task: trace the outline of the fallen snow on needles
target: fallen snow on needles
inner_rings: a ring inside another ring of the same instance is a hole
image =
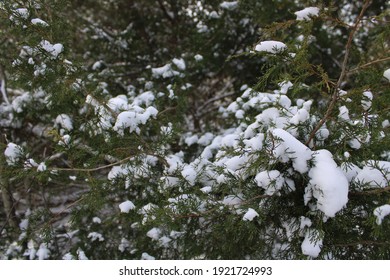
[[[304,9],[299,11],[295,12],[295,15],[298,17],[295,19],[300,20],[310,20],[310,17],[317,16],[318,16],[320,9],[316,7],[308,7]]]

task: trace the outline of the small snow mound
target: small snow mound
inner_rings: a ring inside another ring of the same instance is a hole
[[[320,9],[316,7],[308,7],[304,9],[299,11],[295,12],[295,14],[297,17],[296,19],[301,21],[304,20],[310,20],[310,17],[317,16],[318,16]]]
[[[61,114],[56,117],[55,123],[60,125],[60,126],[66,130],[71,131],[73,128],[72,120],[71,119],[67,114]]]
[[[346,205],[348,201],[348,191],[349,185],[346,176],[334,161],[331,153],[326,150],[319,150],[313,153],[313,161],[315,166],[310,169],[309,174],[310,180],[308,189],[305,191],[311,191],[313,196],[317,199],[317,206],[327,217],[332,217]]]
[[[302,252],[303,254],[314,258],[318,257],[318,256],[321,251],[322,245],[323,245],[323,241],[320,237],[320,232],[316,230],[313,230],[309,229],[306,233],[303,241],[301,245]]]
[[[390,68],[386,70],[385,70],[383,75],[390,83]]]
[[[8,143],[7,147],[4,152],[6,159],[8,165],[14,165],[22,156],[22,148],[19,146],[13,143]]]
[[[262,41],[264,42],[260,42],[260,44],[256,45],[255,50],[259,52],[267,52],[273,54],[279,53],[284,51],[288,48],[287,47],[284,43],[277,41]]]
[[[259,215],[254,209],[250,208],[249,208],[245,215],[243,216],[243,220],[246,221],[252,221],[254,218],[259,216]]]
[[[229,1],[225,1],[221,3],[220,6],[222,9],[231,10],[229,11],[236,9],[238,6],[238,1],[233,1],[227,2]]]
[[[374,215],[377,217],[376,222],[379,225],[381,225],[383,220],[386,216],[390,214],[390,205],[388,204],[386,204],[379,207],[377,207],[374,211]]]
[[[123,203],[119,204],[119,207],[121,211],[121,212],[126,213],[127,213],[131,210],[135,209],[135,205],[131,201],[127,200],[128,201],[122,202]]]
[[[40,25],[45,27],[49,26],[48,23],[47,23],[44,21],[38,18],[35,18],[31,20],[31,23],[34,25]]]

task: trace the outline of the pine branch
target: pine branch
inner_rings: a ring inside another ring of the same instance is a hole
[[[344,58],[341,67],[341,72],[333,92],[332,97],[324,116],[316,126],[310,134],[308,139],[305,144],[309,145],[314,138],[317,131],[331,118],[332,112],[338,100],[339,96],[339,91],[342,84],[348,72],[347,68],[348,66],[348,62],[353,40],[355,34],[359,28],[359,25],[363,18],[364,14],[369,6],[371,5],[371,0],[366,0],[364,3],[362,8],[349,34],[347,44],[346,43]]]

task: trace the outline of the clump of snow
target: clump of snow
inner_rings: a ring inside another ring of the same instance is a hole
[[[229,10],[233,10],[237,8],[238,6],[238,1],[225,1],[221,3],[220,6],[223,9]]]
[[[376,222],[379,225],[381,225],[383,220],[386,216],[390,214],[390,205],[388,204],[386,204],[379,207],[377,207],[374,211],[374,215],[377,217]]]
[[[162,77],[163,78],[169,78],[180,75],[180,73],[179,72],[172,69],[172,65],[173,64],[169,63],[165,65],[160,67],[154,68],[151,69],[153,77],[158,78]]]
[[[46,166],[45,162],[41,162],[37,167],[37,171],[40,172],[46,171],[47,170],[47,166]]]
[[[158,228],[153,228],[147,232],[146,235],[150,238],[154,240],[159,240],[159,239],[161,235],[161,230]]]
[[[285,184],[285,180],[281,174],[278,170],[272,170],[270,171],[263,171],[257,174],[255,178],[257,185],[265,190],[265,194],[270,195],[272,195],[279,191],[283,186]]]
[[[143,254],[142,252],[141,259],[142,260],[155,260],[155,257],[154,257],[150,255],[145,252]]]
[[[125,201],[120,204],[119,203],[119,207],[122,213],[127,213],[131,210],[135,209],[135,205],[131,201],[127,200],[128,201]]]
[[[105,240],[103,236],[101,236],[103,235],[97,232],[91,232],[88,234],[88,238],[92,239],[91,240],[91,241],[95,241],[97,240],[101,242]]]
[[[44,260],[49,258],[50,254],[50,253],[49,249],[48,249],[46,244],[42,243],[39,248],[36,254],[39,260]]]
[[[274,129],[272,133],[275,138],[277,143],[273,151],[274,155],[282,162],[286,162],[292,160],[293,164],[293,168],[297,171],[302,174],[308,172],[308,162],[312,157],[312,153],[310,149],[303,144],[288,132],[282,129]],[[280,139],[282,141],[279,141],[276,139]]]
[[[203,60],[203,56],[199,54],[196,54],[194,57],[194,59],[198,62]]]
[[[300,109],[299,109],[295,115],[290,119],[290,123],[297,125],[306,122],[309,118],[310,116],[308,111],[304,108]]]
[[[378,161],[370,160],[364,165],[362,170],[358,173],[353,181],[356,185],[360,186],[364,186],[370,188],[383,188],[387,186],[390,179],[390,162],[384,161]]]
[[[68,131],[71,131],[73,128],[73,124],[71,118],[66,114],[61,114],[56,117],[55,123],[58,124],[64,129]]]
[[[390,83],[390,68],[386,70],[385,70],[383,74],[383,75]]]
[[[370,109],[372,105],[373,95],[371,91],[366,91],[364,92],[363,93],[363,98],[361,102],[362,106],[365,111],[368,111]]]
[[[293,85],[290,81],[284,81],[277,84],[280,86],[280,93],[282,94],[286,94],[288,91]]]
[[[8,142],[7,147],[4,152],[6,159],[8,165],[15,165],[22,156],[23,155],[23,151],[21,147],[20,146],[13,143],[9,143]]]
[[[347,107],[346,106],[342,106],[340,107],[339,108],[339,113],[338,118],[341,120],[347,121],[350,120],[349,113],[349,111]]]
[[[116,130],[120,135],[124,135],[124,130],[129,128],[131,134],[133,132],[139,133],[140,131],[138,127],[141,124],[145,124],[152,117],[156,117],[158,112],[157,109],[151,106],[145,109],[137,106],[134,111],[129,111],[121,112],[117,117],[116,122],[113,128],[115,132]]]
[[[295,19],[300,20],[310,20],[310,17],[317,16],[318,16],[320,9],[316,7],[308,7],[304,9],[299,11],[295,12],[295,15],[298,17]]]
[[[186,65],[184,59],[182,58],[179,59],[175,58],[172,60],[173,64],[174,64],[179,68],[177,69],[184,70],[186,69]]]
[[[309,172],[310,181],[305,194],[305,204],[312,196],[317,199],[317,208],[323,212],[327,217],[332,217],[346,205],[348,201],[348,190],[349,186],[347,178],[334,161],[331,153],[326,150],[317,150],[313,155],[314,167],[311,168]]]
[[[58,43],[53,45],[49,41],[45,40],[42,40],[40,44],[41,48],[42,48],[53,56],[53,58],[57,58],[59,54],[63,52],[64,48],[63,45]]]
[[[248,208],[248,210],[243,217],[243,220],[246,221],[252,221],[254,218],[259,216],[259,215],[254,209],[250,208]]]
[[[255,50],[259,52],[267,52],[273,54],[281,53],[287,49],[287,46],[283,43],[278,41],[274,41],[270,40],[272,41],[266,41],[260,42],[257,46],[256,44]]]
[[[50,25],[46,22],[38,18],[35,18],[31,20],[31,23],[34,25],[38,25],[46,27]]]
[[[320,236],[320,232],[314,229],[310,229],[306,231],[304,239],[301,245],[302,252],[303,254],[314,258],[318,257],[318,256],[321,251],[322,246],[323,244],[323,240]]]

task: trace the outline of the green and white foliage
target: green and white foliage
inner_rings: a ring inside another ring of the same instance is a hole
[[[0,181],[4,211],[0,211],[1,258],[50,259],[385,259],[390,258],[389,229],[390,154],[389,127],[389,7],[386,1],[293,1],[191,1],[117,1],[13,0],[0,3],[1,35],[0,79],[1,85],[0,124],[1,134]]]

